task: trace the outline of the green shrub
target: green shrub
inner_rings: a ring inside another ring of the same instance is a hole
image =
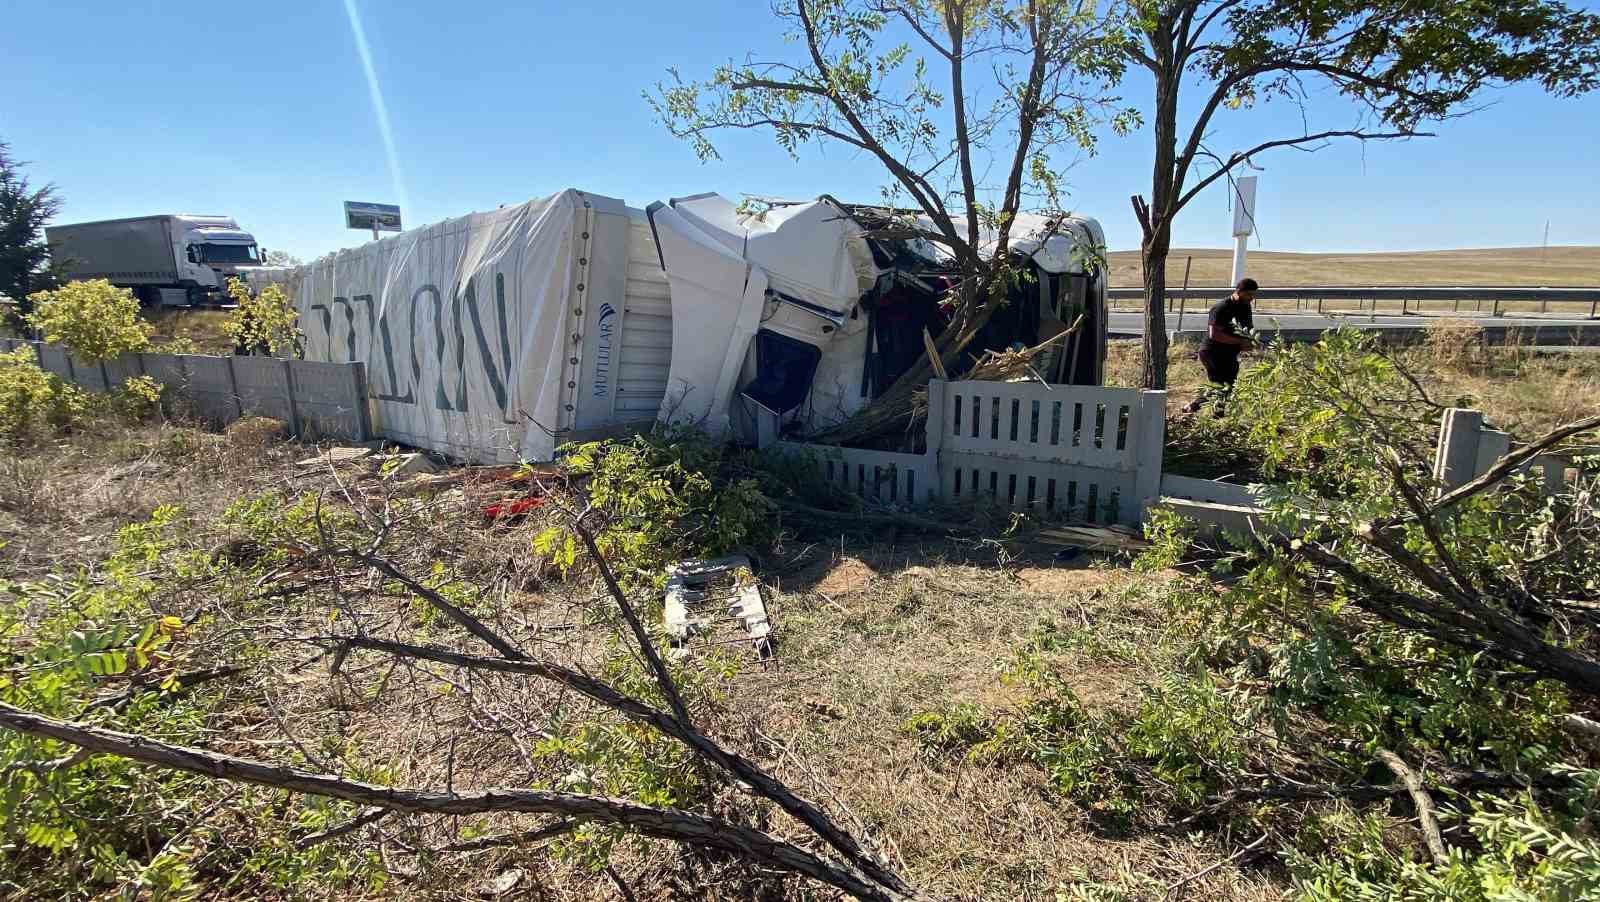
[[[41,333],[45,341],[60,344],[85,361],[96,363],[113,359],[125,353],[142,351],[147,348],[154,327],[140,317],[139,304],[130,290],[116,287],[104,279],[72,282],[54,291],[39,292],[30,296],[35,308],[28,318],[29,324]]]
[[[589,503],[605,517],[596,542],[618,573],[630,580],[641,576],[658,582],[668,564],[684,558],[722,555],[737,549],[763,546],[775,539],[771,504],[749,464],[748,455],[693,430],[669,429],[624,440],[608,440],[565,447],[567,471],[588,478]],[[574,566],[579,555],[575,540],[560,527],[551,527],[536,537],[536,550],[564,567]]]
[[[1573,788],[1544,803],[1525,793],[1509,800],[1486,796],[1462,816],[1446,815],[1446,822],[1457,821],[1467,828],[1473,848],[1465,848],[1458,838],[1443,865],[1425,861],[1408,848],[1397,848],[1391,821],[1378,814],[1357,815],[1344,809],[1310,819],[1287,856],[1298,897],[1311,902],[1401,899],[1418,902],[1490,902],[1496,900],[1541,900],[1571,902],[1596,898],[1600,891],[1600,842],[1587,829],[1594,816],[1592,805],[1600,771],[1576,770]]]
[[[253,295],[242,279],[228,279],[227,291],[238,306],[223,328],[240,352],[276,356],[300,356],[305,336],[298,327],[298,314],[293,301],[279,285],[269,284]]]
[[[39,367],[33,347],[24,346],[8,353],[0,353],[0,441],[15,443],[26,440],[44,429],[62,427],[70,424],[87,412],[91,403],[85,393]]]

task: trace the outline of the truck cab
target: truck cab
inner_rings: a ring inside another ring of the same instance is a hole
[[[194,283],[189,292],[189,303],[199,302],[205,294],[219,297],[225,290],[228,279],[239,275],[240,267],[261,266],[256,240],[250,233],[243,231],[231,217],[180,214],[174,217],[173,225],[175,236],[183,250],[180,262],[184,283]]]

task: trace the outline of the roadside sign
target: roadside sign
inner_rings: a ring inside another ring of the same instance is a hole
[[[1234,217],[1232,234],[1236,237],[1249,236],[1254,232],[1255,216],[1257,176],[1241,176],[1235,180]]]
[[[396,205],[376,203],[345,201],[344,207],[348,228],[370,230],[375,234],[380,231],[395,232],[402,231],[400,207]]]

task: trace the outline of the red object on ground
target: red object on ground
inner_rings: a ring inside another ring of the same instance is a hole
[[[545,498],[531,495],[525,497],[497,502],[484,507],[482,513],[485,518],[492,520],[508,519],[524,515],[533,510],[543,505]]]

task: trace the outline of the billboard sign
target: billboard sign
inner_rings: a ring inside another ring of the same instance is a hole
[[[402,231],[400,207],[396,205],[376,203],[345,201],[344,208],[348,228],[365,230],[395,232]]]

